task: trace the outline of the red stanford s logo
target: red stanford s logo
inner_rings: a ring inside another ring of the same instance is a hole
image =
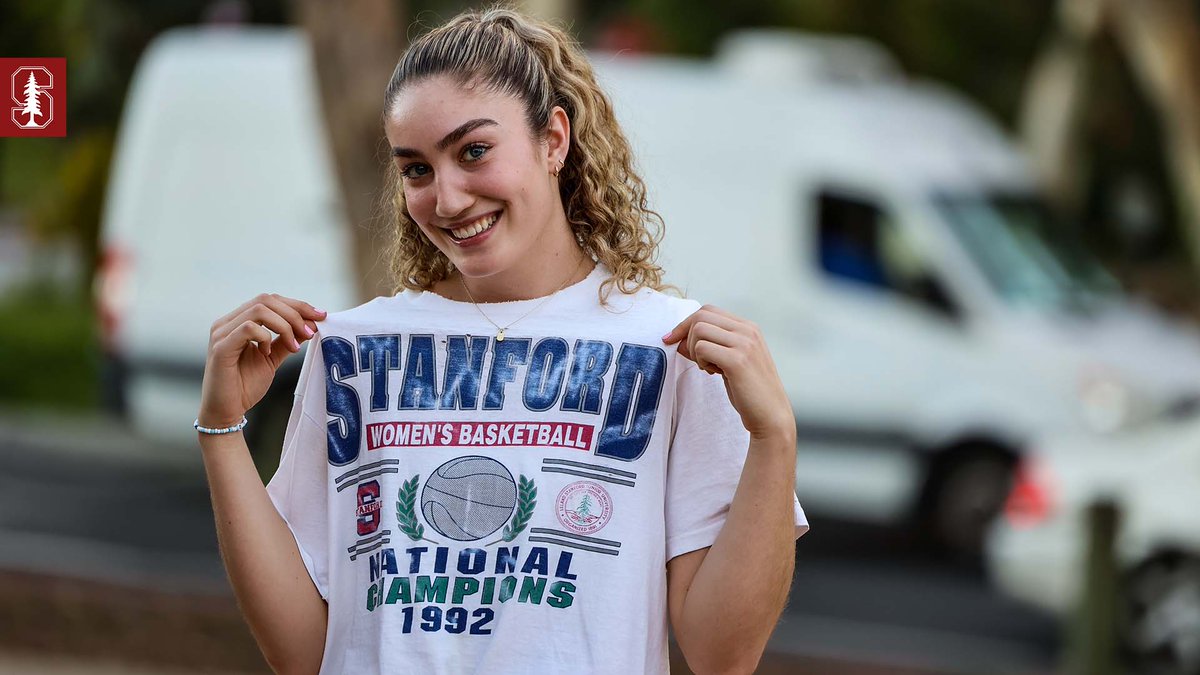
[[[377,479],[358,485],[356,514],[357,526],[357,533],[361,536],[369,535],[378,529],[381,519],[380,485]]]
[[[66,137],[66,58],[0,58],[0,76],[8,91],[6,110],[0,121],[0,137]]]

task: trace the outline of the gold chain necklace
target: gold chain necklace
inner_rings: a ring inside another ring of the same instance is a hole
[[[497,324],[488,317],[479,306],[465,283],[465,280],[460,271],[460,282],[477,311],[490,323],[495,327],[498,331],[495,337],[496,341],[503,341],[505,338],[505,331],[513,325],[528,316],[548,302],[555,294],[565,288],[583,264],[587,257],[584,257],[559,288],[553,293],[549,295],[540,303],[517,319],[502,327]]]

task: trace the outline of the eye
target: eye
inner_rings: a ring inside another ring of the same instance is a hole
[[[483,158],[483,157],[490,148],[488,145],[481,143],[472,143],[464,148],[462,155],[464,160],[471,162],[477,161]]]
[[[403,167],[400,172],[401,177],[407,180],[414,180],[423,177],[428,174],[430,169],[426,164],[418,163],[412,163]]]

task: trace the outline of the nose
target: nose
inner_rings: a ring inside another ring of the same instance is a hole
[[[463,213],[472,205],[473,197],[467,188],[464,176],[460,172],[448,171],[435,176],[436,186],[436,203],[435,212],[438,217],[450,219]]]

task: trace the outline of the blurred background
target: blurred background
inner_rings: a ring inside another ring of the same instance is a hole
[[[670,0],[528,0],[523,9],[565,22],[586,48],[634,146],[654,206],[667,221],[661,263],[688,294],[753,319],[764,329],[795,407],[798,435],[797,492],[814,526],[799,543],[792,598],[762,664],[763,673],[1200,673],[1200,302],[1196,293],[1200,236],[1200,8],[1194,0],[763,0],[729,3]],[[0,57],[67,57],[67,138],[0,138],[0,672],[267,673],[225,580],[193,429],[212,320],[260,292],[279,292],[337,312],[389,291],[379,251],[381,170],[388,159],[380,124],[382,90],[408,38],[474,4],[433,0],[276,1],[17,0],[0,5]],[[253,414],[246,436],[264,479],[274,471],[301,359],[292,358]]]

